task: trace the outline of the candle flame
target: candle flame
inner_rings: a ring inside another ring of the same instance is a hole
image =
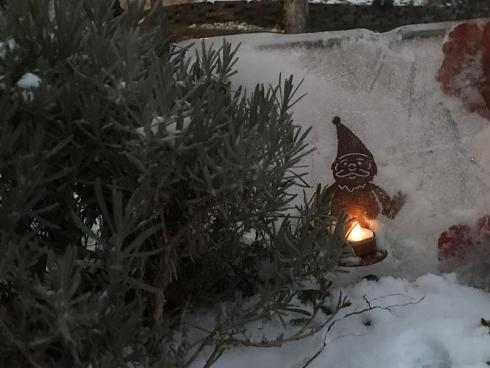
[[[357,221],[354,226],[351,230],[349,234],[348,239],[352,241],[358,241],[363,239],[363,232],[361,227],[359,223]]]
[[[362,228],[358,222],[355,222],[354,226],[351,229],[348,235],[347,239],[348,241],[355,242],[370,238],[374,236],[374,234],[370,229]]]

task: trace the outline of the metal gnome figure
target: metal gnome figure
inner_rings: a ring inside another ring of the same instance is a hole
[[[338,216],[342,211],[348,214],[348,218],[355,218],[362,227],[369,227],[369,220],[375,220],[380,212],[385,216],[392,219],[396,216],[404,204],[406,196],[399,192],[392,198],[382,188],[371,182],[377,174],[377,167],[372,154],[355,134],[341,122],[340,117],[334,117],[333,122],[337,129],[338,143],[337,156],[331,167],[336,182],[323,190],[322,198],[330,197],[333,205],[333,215]]]

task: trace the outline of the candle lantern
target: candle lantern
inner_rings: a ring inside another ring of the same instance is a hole
[[[362,228],[358,222],[355,222],[353,226],[346,236],[347,243],[351,246],[353,251],[356,256],[361,257],[370,255],[375,254],[377,250],[376,245],[376,240],[374,232],[366,228]]]
[[[373,256],[377,253],[375,233],[368,227],[377,218],[380,213],[391,219],[396,216],[404,204],[405,196],[399,192],[393,198],[384,190],[372,182],[377,173],[377,167],[373,155],[356,135],[342,123],[340,117],[334,117],[332,121],[336,128],[338,140],[337,156],[331,167],[335,183],[325,188],[321,194],[321,198],[325,200],[330,199],[332,204],[332,215],[337,217],[343,212],[347,214],[350,220],[355,220],[354,224],[346,235],[346,241],[352,248],[356,256],[361,257]]]

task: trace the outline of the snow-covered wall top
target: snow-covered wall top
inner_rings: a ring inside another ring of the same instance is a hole
[[[227,37],[234,44],[241,43],[237,68],[239,72],[233,82],[251,88],[257,83],[276,83],[280,72],[284,75],[294,74],[298,82],[304,80],[300,90],[308,95],[293,109],[296,122],[306,127],[313,126],[309,142],[318,149],[308,159],[310,185],[333,183],[330,166],[336,156],[337,146],[336,130],[331,121],[336,114],[360,137],[375,157],[379,175],[373,180],[392,195],[399,190],[407,194],[407,202],[395,220],[381,219],[377,235],[380,244],[388,250],[390,255],[383,272],[408,277],[437,271],[437,242],[440,233],[455,223],[472,223],[489,212],[490,170],[490,124],[479,115],[466,112],[459,100],[445,96],[435,78],[443,58],[442,47],[445,31],[453,25],[446,23],[420,26],[409,26],[384,34],[378,34],[363,30],[295,35],[254,34]],[[216,38],[205,42],[220,42]]]

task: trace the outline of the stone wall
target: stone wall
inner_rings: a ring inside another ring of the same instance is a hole
[[[307,32],[312,32],[338,30],[357,28],[364,28],[379,32],[383,32],[401,26],[411,24],[427,23],[468,19],[490,17],[490,5],[483,5],[475,9],[440,8],[416,6],[399,6],[386,8],[382,7],[338,5],[310,4],[309,9],[309,15]]]
[[[128,3],[132,1],[134,2],[138,1],[139,3],[144,5],[145,10],[149,10],[154,2],[156,0],[119,0],[119,5],[120,3],[121,8],[126,9],[128,5]],[[176,5],[178,5],[187,3],[191,3],[194,1],[192,0],[161,0],[163,6]]]
[[[411,6],[383,8],[385,7],[343,5],[310,4],[307,31],[314,32],[360,28],[364,28],[381,32],[389,30],[403,25],[412,24],[490,17],[490,4],[478,6],[473,8],[432,8]],[[165,6],[171,27],[175,25],[180,26],[194,24],[232,22],[242,22],[263,27],[282,26],[282,1],[263,0],[265,1],[218,1],[214,3],[206,2]]]
[[[264,27],[273,27],[281,24],[281,18],[282,3],[279,1],[269,1],[254,1],[250,2],[244,1],[218,1],[214,3],[206,2],[185,4],[166,6],[165,9],[170,25],[185,25],[209,23],[238,22],[243,22],[254,25]]]

